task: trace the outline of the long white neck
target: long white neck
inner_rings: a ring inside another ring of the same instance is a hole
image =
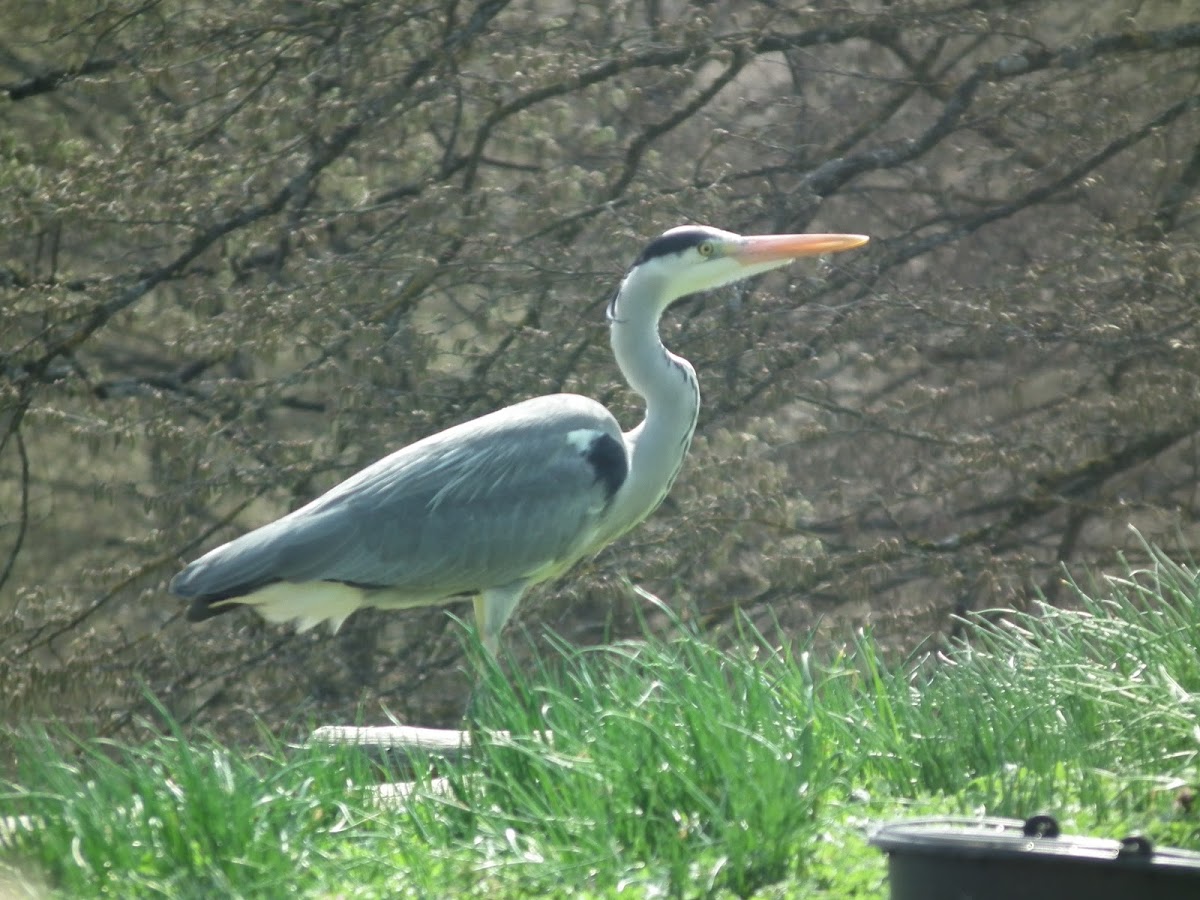
[[[610,521],[622,523],[624,530],[638,523],[657,507],[670,489],[682,465],[693,435],[700,407],[700,395],[695,372],[687,361],[671,353],[663,346],[658,332],[659,320],[666,304],[657,297],[656,284],[647,277],[633,283],[636,273],[626,279],[616,302],[611,329],[611,345],[618,365],[632,389],[646,400],[646,413],[641,423],[624,435],[631,460],[626,480],[614,498]]]

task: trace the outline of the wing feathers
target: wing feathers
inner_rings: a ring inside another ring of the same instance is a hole
[[[612,473],[620,468],[610,456],[624,445],[615,419],[596,402],[570,394],[530,400],[427,438],[373,464],[299,510],[213,550],[184,569],[171,583],[171,590],[182,597],[223,600],[253,592],[275,582],[336,581],[426,595],[450,596],[505,584],[575,560],[614,492]],[[573,435],[589,430],[605,436],[606,470],[602,478]]]

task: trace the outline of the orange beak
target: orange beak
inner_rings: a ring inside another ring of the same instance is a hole
[[[800,257],[828,254],[852,249],[867,244],[869,236],[850,234],[795,234],[791,235],[746,236],[729,255],[734,260],[744,265],[752,265],[786,261]]]

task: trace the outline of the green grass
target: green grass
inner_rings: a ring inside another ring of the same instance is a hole
[[[139,747],[34,734],[19,737],[21,768],[15,782],[0,788],[0,815],[32,815],[42,826],[0,839],[0,858],[60,897],[751,897],[886,898],[884,857],[865,843],[868,823],[911,815],[1054,813],[1068,832],[1117,837],[1137,831],[1164,845],[1200,849],[1200,814],[1175,802],[1178,788],[1200,783],[1200,586],[1194,573],[1156,554],[1153,567],[1076,594],[1077,610],[995,615],[970,623],[964,643],[942,654],[898,664],[883,661],[871,637],[860,635],[841,650],[780,649],[751,632],[736,651],[720,651],[693,634],[584,651],[564,646],[534,666],[506,673],[486,664],[473,709],[478,745],[469,761],[435,764],[452,789],[440,795],[425,781],[403,807],[383,811],[372,802],[371,785],[395,777],[351,749],[288,749],[264,738],[254,753],[167,731]]]

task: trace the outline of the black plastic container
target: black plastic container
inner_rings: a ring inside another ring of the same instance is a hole
[[[1056,821],[1049,816],[1036,816],[1027,820],[946,818],[904,820],[883,825],[870,836],[871,844],[889,853],[890,900],[1200,900],[1200,853],[1171,849],[1154,849],[1148,840],[1134,836],[1121,841],[1061,835]]]

